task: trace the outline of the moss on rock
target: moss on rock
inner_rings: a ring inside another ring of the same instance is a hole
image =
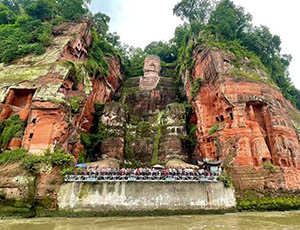
[[[78,113],[80,109],[80,105],[82,100],[82,96],[76,96],[74,97],[69,97],[67,100],[67,104],[71,109],[73,113]]]

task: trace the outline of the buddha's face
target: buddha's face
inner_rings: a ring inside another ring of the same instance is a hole
[[[159,75],[161,69],[161,65],[160,58],[157,56],[150,56],[145,58],[144,67],[144,75]]]

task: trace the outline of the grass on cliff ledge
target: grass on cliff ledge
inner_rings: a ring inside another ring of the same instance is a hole
[[[27,155],[27,151],[24,149],[22,148],[11,151],[6,151],[1,154],[0,155],[0,165],[4,165],[14,163],[18,161],[24,160]]]
[[[25,127],[25,122],[21,120],[18,114],[16,114],[14,115],[0,123],[0,151],[6,149],[11,139],[15,137],[21,137],[23,134]]]
[[[50,165],[55,166],[59,166],[63,169],[73,166],[74,158],[71,154],[67,154],[62,150],[57,150],[54,152],[47,151],[42,155],[30,155],[27,150],[26,150],[22,148],[3,152],[0,156],[0,165],[4,165],[11,164],[17,162],[21,162],[21,164],[22,168],[32,173],[35,173],[41,163],[49,164]]]

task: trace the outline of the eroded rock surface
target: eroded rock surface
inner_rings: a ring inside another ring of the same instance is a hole
[[[260,68],[250,68],[246,61],[239,70],[230,63],[234,61],[234,57],[227,53],[214,49],[196,49],[194,53],[195,67],[189,79],[187,73],[183,78],[188,95],[193,106],[196,117],[197,129],[198,147],[196,151],[196,155],[200,155],[204,158],[208,158],[220,160],[231,159],[231,163],[232,167],[239,167],[239,170],[243,171],[242,165],[252,168],[258,168],[263,167],[264,162],[268,162],[282,169],[281,176],[277,178],[293,177],[292,182],[284,180],[284,185],[275,179],[274,185],[277,184],[277,188],[284,188],[288,189],[295,188],[300,189],[299,173],[300,165],[300,151],[299,140],[295,128],[299,123],[299,114],[293,106],[286,100],[267,74]],[[192,99],[191,89],[196,82],[199,77],[202,83],[198,93]],[[247,188],[247,184],[243,184],[243,189]],[[261,179],[262,184],[266,183],[262,177]],[[290,171],[286,170],[289,167]]]
[[[144,72],[144,76],[129,78],[124,84],[122,95],[119,103],[112,103],[105,106],[101,122],[108,130],[116,133],[113,138],[109,137],[103,141],[100,154],[105,154],[111,157],[119,158],[124,155],[123,159],[141,162],[149,165],[149,163],[164,162],[173,159],[188,160],[188,154],[185,147],[185,138],[187,137],[186,128],[186,113],[184,105],[176,103],[176,99],[174,79],[166,77],[160,76],[161,65],[159,57],[151,55],[145,59]]]
[[[47,50],[45,54],[38,56],[29,55],[22,59],[8,65],[0,64],[0,122],[15,114],[19,114],[20,119],[26,122],[27,124],[21,144],[15,140],[9,143],[9,148],[23,147],[32,153],[39,154],[49,148],[51,150],[56,147],[61,147],[75,155],[82,149],[82,145],[78,144],[78,131],[89,132],[93,122],[94,103],[103,103],[110,102],[122,83],[122,76],[120,70],[120,61],[118,57],[107,57],[106,60],[109,64],[109,75],[105,78],[101,76],[92,76],[91,78],[82,63],[88,59],[88,51],[92,42],[92,36],[91,32],[92,26],[88,20],[84,20],[79,23],[63,23],[53,28],[53,44]]]
[[[3,206],[20,207],[24,206],[28,208],[32,208],[34,204],[35,188],[35,177],[24,170],[22,168],[18,162],[14,164],[10,164],[0,168],[0,207]]]

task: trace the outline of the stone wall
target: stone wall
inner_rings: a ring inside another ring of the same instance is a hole
[[[115,211],[122,210],[135,211],[160,210],[166,209],[171,210],[182,210],[199,209],[203,210],[222,209],[227,209],[235,207],[236,203],[233,189],[224,187],[223,183],[160,183],[156,182],[150,183],[119,182],[117,183],[66,183],[61,186],[58,197],[58,202],[59,210],[66,210],[71,209],[75,211]]]

